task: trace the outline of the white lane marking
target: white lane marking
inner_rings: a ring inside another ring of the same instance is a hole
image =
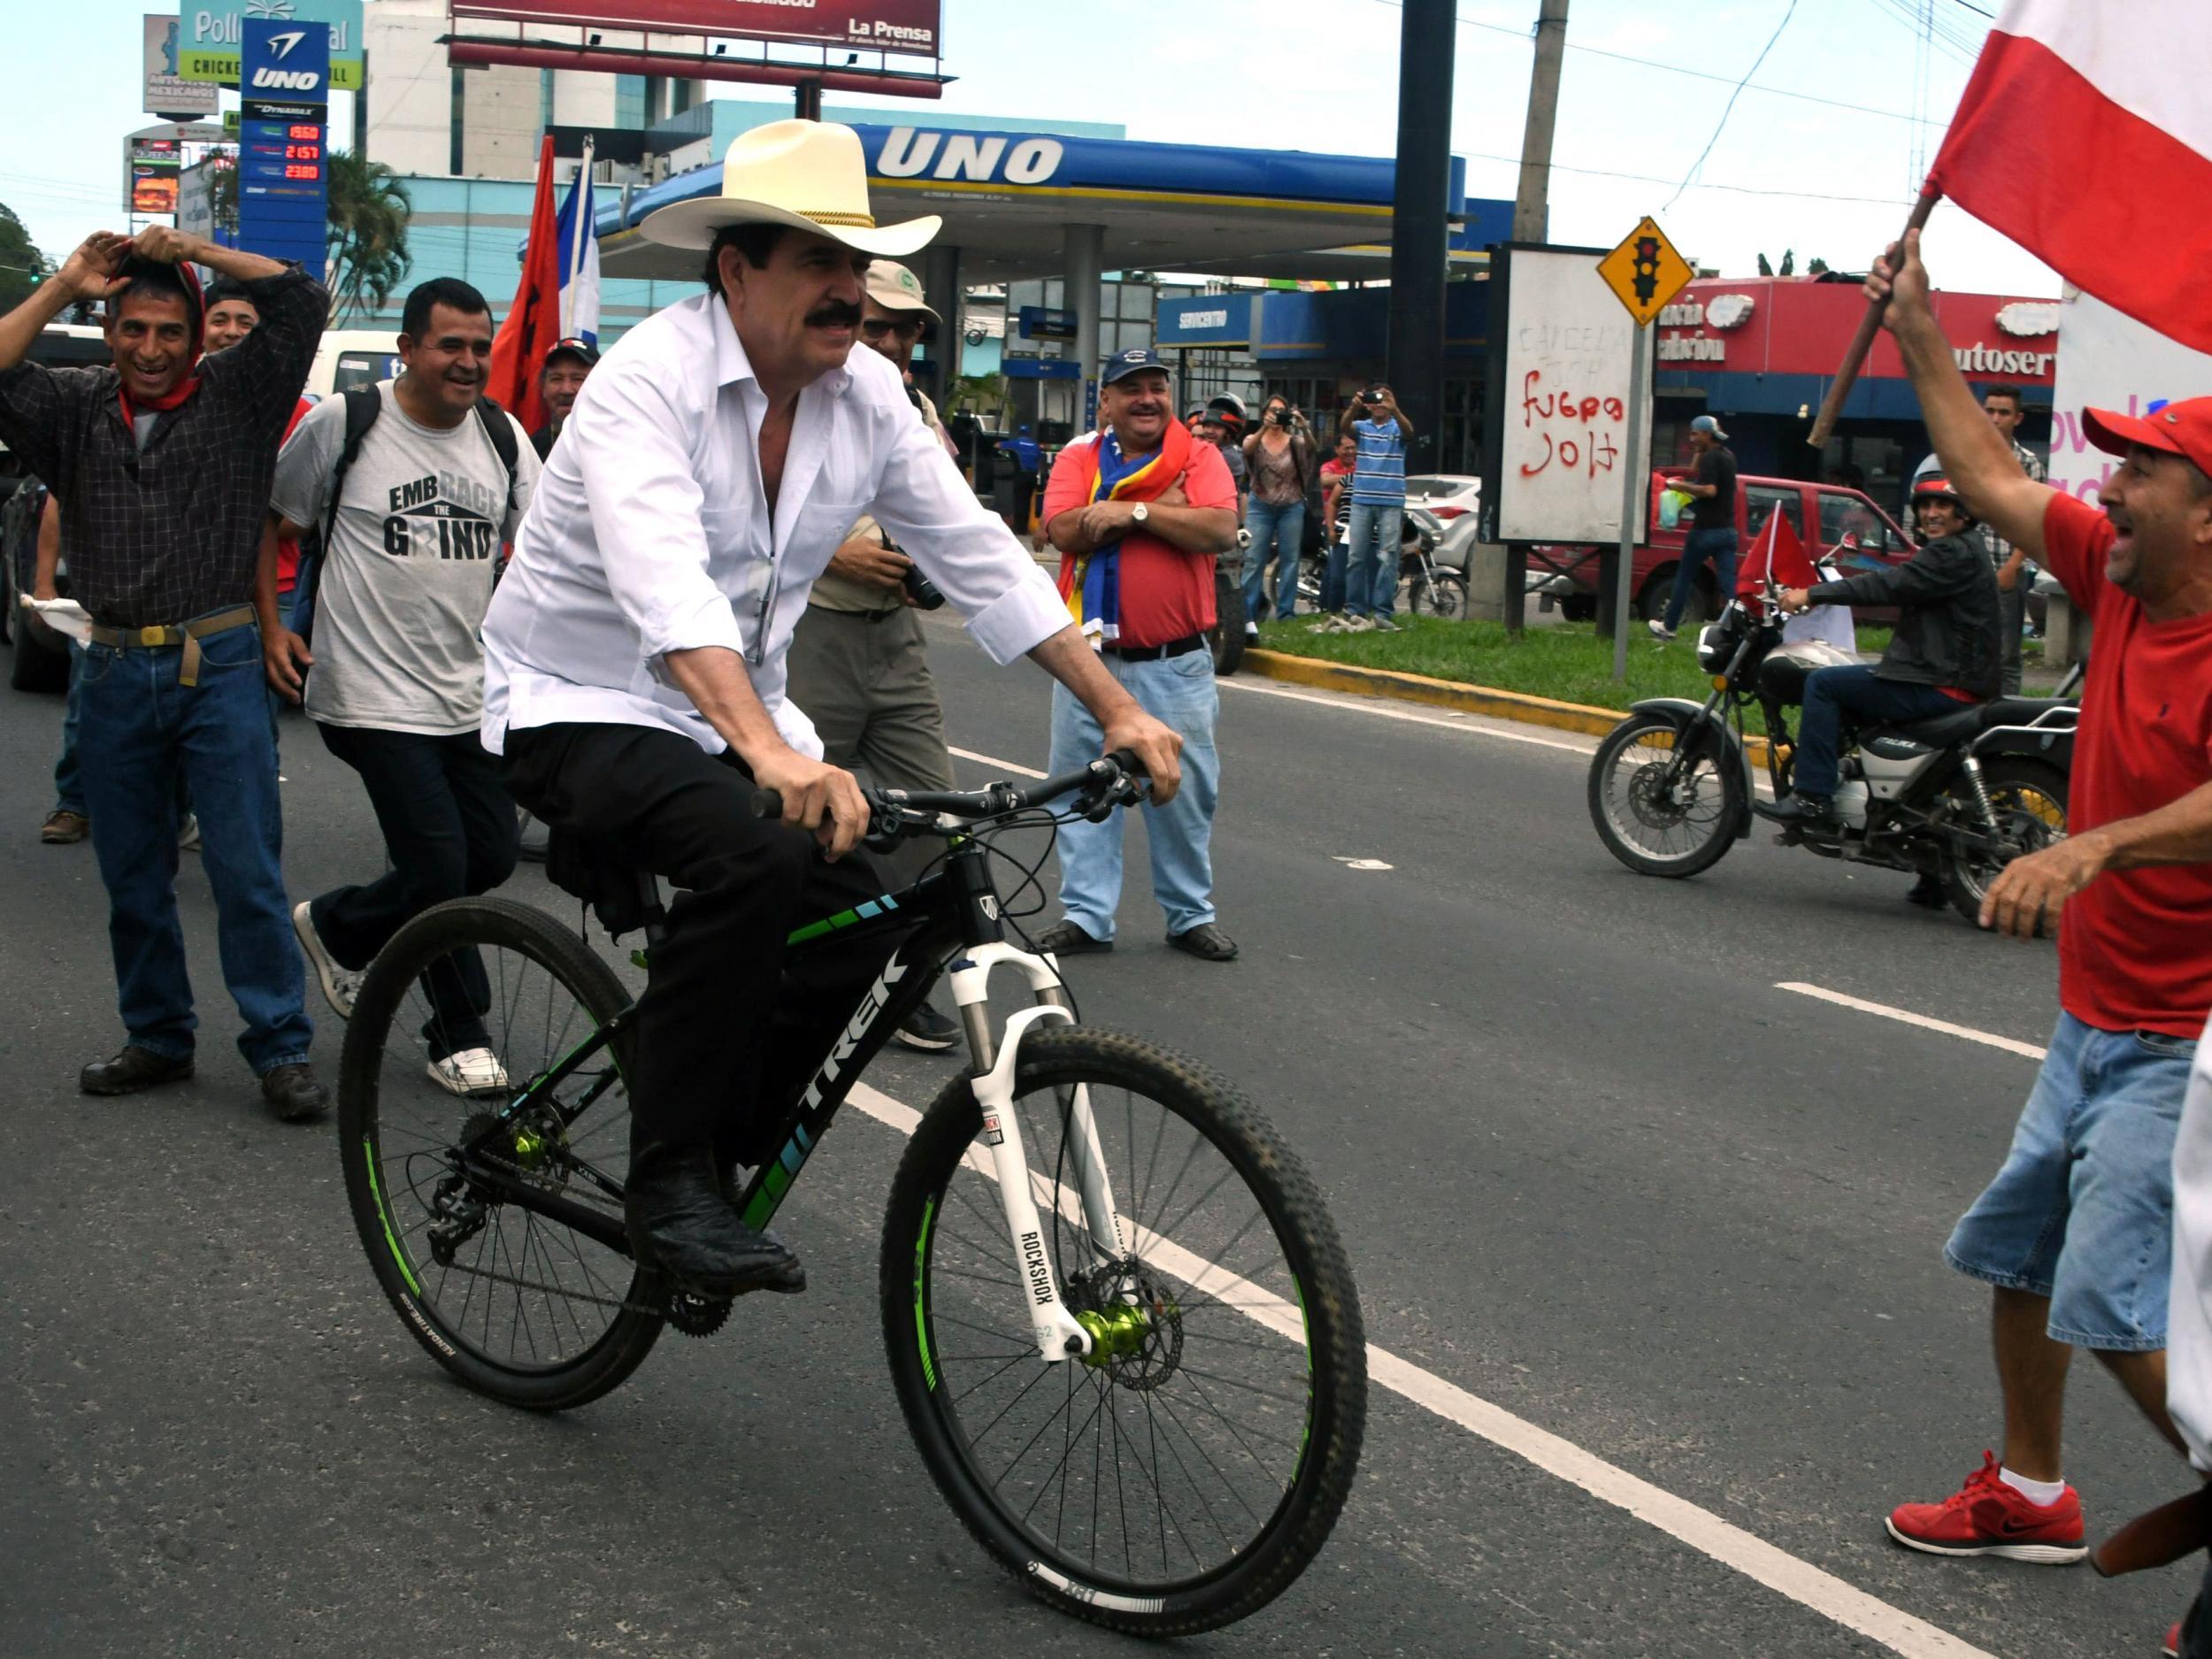
[[[1587,756],[1595,751],[1596,741],[1583,744],[1499,729],[1494,726],[1469,724],[1471,717],[1457,720],[1360,702],[1348,702],[1312,693],[1233,678],[1217,682],[1224,687],[1305,703],[1326,708],[1389,718]]]
[[[1643,1521],[1719,1563],[1909,1659],[1993,1659],[1993,1655],[1784,1551],[1755,1535],[1608,1462],[1586,1450],[1371,1343],[1367,1348],[1370,1378],[1379,1386]],[[1203,1258],[1161,1239],[1157,1253],[1162,1267],[1191,1283],[1224,1284],[1235,1293],[1228,1301],[1261,1325],[1291,1340],[1302,1340],[1302,1322],[1295,1307]],[[912,1136],[922,1114],[864,1083],[856,1083],[849,1098],[852,1105],[904,1136]],[[1039,1202],[1051,1202],[1049,1192],[1041,1187]],[[970,1166],[991,1175],[979,1162]]]
[[[949,746],[949,753],[996,770],[1002,770],[1032,779],[1041,780],[1050,775],[1046,772],[1035,770],[1011,762],[965,749]]]
[[[1801,982],[1780,982],[1774,987],[2006,1051],[2040,1062],[2047,1056],[2046,1048],[1964,1026]]]

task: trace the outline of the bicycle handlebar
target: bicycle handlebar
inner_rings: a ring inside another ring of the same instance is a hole
[[[1136,798],[1138,785],[1147,775],[1133,751],[1121,749],[1076,770],[1019,788],[1007,782],[995,782],[976,792],[925,792],[876,788],[865,793],[872,814],[871,837],[927,833],[937,830],[940,814],[972,822],[1005,817],[1080,789],[1095,796],[1087,813]],[[760,787],[752,794],[751,811],[758,818],[781,818],[785,807],[780,791]]]

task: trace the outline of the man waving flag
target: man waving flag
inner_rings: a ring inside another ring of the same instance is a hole
[[[1928,186],[2030,250],[2080,288],[2155,329],[2200,351],[2212,351],[2212,224],[2176,206],[2212,200],[2212,101],[2203,96],[2203,67],[2212,61],[2212,6],[2200,0],[2128,0],[2126,4],[2087,4],[2079,0],[2008,0],[1988,38],[1930,174]]]

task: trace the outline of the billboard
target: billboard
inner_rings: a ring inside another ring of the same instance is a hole
[[[1502,308],[1502,325],[1491,327],[1490,430],[1485,499],[1496,503],[1495,541],[1617,543],[1623,535],[1624,475],[1648,465],[1648,456],[1627,453],[1632,353],[1650,350],[1651,329],[1638,329],[1595,265],[1608,250],[1511,245],[1494,253],[1489,288],[1494,319]],[[1640,430],[1650,431],[1647,390]],[[1634,491],[1640,519],[1647,491]],[[1645,528],[1640,522],[1629,529],[1640,541]]]
[[[213,84],[186,81],[179,72],[184,25],[180,17],[143,14],[143,79],[146,112],[167,118],[180,118],[214,113],[218,104],[218,89]]]
[[[323,25],[327,28],[330,60],[329,86],[356,91],[365,85],[362,29],[362,0],[219,0],[210,6],[184,6],[176,20],[181,27],[177,73],[188,81],[237,86],[240,81],[242,45],[249,21]]]
[[[2091,502],[2119,460],[2093,447],[2080,424],[2080,411],[2086,407],[2114,410],[2131,415],[2151,414],[2168,403],[2212,393],[2212,357],[2176,342],[2070,286],[2058,307],[2059,373],[2055,388],[2047,472],[2051,485]]]
[[[245,24],[242,50],[242,116],[238,160],[239,246],[270,257],[296,261],[319,280],[325,273],[326,229],[326,117],[331,65],[325,31],[311,22],[288,24],[256,19]]]
[[[494,4],[488,0],[452,0],[451,12],[457,22],[464,19],[538,25],[555,25],[649,33],[731,37],[809,44],[828,44],[933,58],[941,57],[941,0],[520,0],[516,4]]]
[[[176,212],[184,145],[176,138],[135,136],[128,141],[127,153],[127,196],[129,212],[134,215],[168,215]]]

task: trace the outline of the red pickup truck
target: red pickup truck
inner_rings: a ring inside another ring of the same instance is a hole
[[[1866,495],[1855,489],[1793,480],[1739,476],[1735,505],[1740,560],[1776,510],[1780,510],[1815,558],[1832,558],[1846,577],[1876,565],[1894,565],[1909,560],[1917,544]],[[1636,549],[1633,566],[1633,606],[1640,621],[1662,616],[1671,591],[1675,571],[1690,527],[1686,509],[1678,529],[1663,527],[1659,497],[1671,478],[1688,475],[1686,465],[1655,469],[1651,476],[1647,541]],[[1600,549],[1577,546],[1546,546],[1531,549],[1530,589],[1558,603],[1570,619],[1586,620],[1595,612]],[[1710,564],[1700,570],[1686,619],[1691,626],[1716,616],[1725,596],[1719,595]],[[1892,611],[1861,607],[1860,621],[1893,621]]]

